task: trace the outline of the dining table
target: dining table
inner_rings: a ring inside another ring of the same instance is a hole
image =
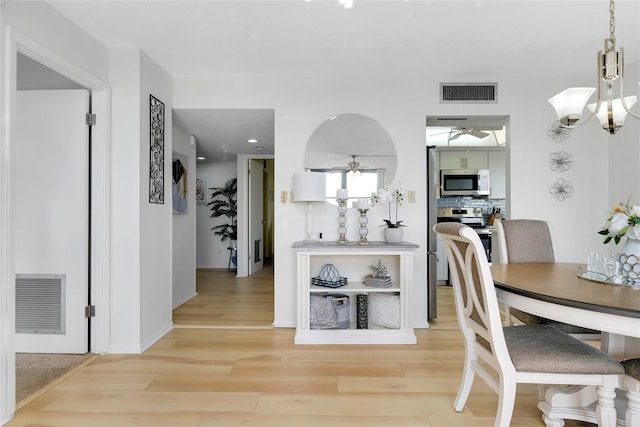
[[[588,272],[584,264],[572,263],[515,263],[491,265],[491,271],[498,300],[505,305],[548,319],[596,330],[602,332],[600,347],[619,361],[640,356],[640,285],[614,283],[602,274]],[[556,407],[566,407],[573,418],[595,423],[594,408],[590,402],[596,399],[594,387],[586,386],[574,386],[545,392],[541,405],[547,404]],[[619,425],[624,425],[624,393],[620,393],[615,403],[619,413]]]

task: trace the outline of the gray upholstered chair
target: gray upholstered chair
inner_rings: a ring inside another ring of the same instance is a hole
[[[516,263],[555,263],[555,257],[551,234],[548,225],[545,221],[529,219],[496,220],[496,225],[499,260],[501,264]],[[600,331],[584,328],[547,319],[509,307],[505,307],[505,323],[509,325],[519,322],[526,324],[547,324],[585,340],[600,340]]]
[[[498,248],[500,263],[506,264],[511,263],[527,263],[531,262],[548,263],[555,262],[555,255],[550,231],[546,221],[527,219],[514,219],[512,220],[501,220],[495,222],[498,239]]]
[[[495,427],[506,427],[510,425],[516,394],[516,383],[576,385],[597,385],[597,397],[596,420],[599,426],[615,426],[617,417],[613,399],[624,370],[620,364],[609,355],[559,330],[546,325],[503,326],[492,276],[483,246],[476,232],[468,226],[457,223],[438,223],[433,228],[444,240],[451,269],[451,274],[457,318],[465,340],[465,357],[462,381],[454,405],[455,411],[462,411],[469,396],[476,373],[499,395]],[[564,425],[563,419],[570,419],[574,413],[571,409],[552,407],[547,400],[541,400],[538,406],[543,413],[543,418],[547,427]],[[551,396],[554,390],[549,390],[546,396]]]
[[[625,370],[625,375],[622,380],[621,388],[626,391],[627,399],[627,406],[625,418],[625,423],[627,427],[636,427],[640,426],[640,358],[636,358],[623,361],[622,364]]]

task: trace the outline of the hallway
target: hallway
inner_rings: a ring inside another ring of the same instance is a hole
[[[240,278],[235,277],[236,272],[218,269],[198,269],[196,273],[196,291],[198,295],[173,310],[173,321],[176,328],[248,329],[272,329],[274,300],[274,284],[273,269],[270,264],[252,276]]]

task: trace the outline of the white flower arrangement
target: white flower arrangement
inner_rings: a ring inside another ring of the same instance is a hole
[[[614,240],[615,245],[619,243],[622,237],[626,236],[631,239],[640,239],[640,205],[631,205],[629,199],[626,203],[615,204],[598,234],[605,236],[604,244]]]
[[[386,226],[389,228],[397,228],[404,227],[401,220],[398,220],[398,214],[399,208],[404,202],[407,195],[407,191],[400,182],[396,184],[392,184],[378,190],[377,193],[372,193],[371,200],[372,205],[376,205],[380,203],[388,203],[389,213],[389,218],[382,220],[386,223],[382,226]],[[395,219],[392,219],[392,204],[396,205],[393,214]]]

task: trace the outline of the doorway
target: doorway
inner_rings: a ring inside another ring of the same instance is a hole
[[[248,203],[249,207],[248,230],[249,234],[248,241],[249,254],[248,267],[249,275],[255,274],[267,266],[273,267],[272,263],[274,255],[273,235],[274,231],[273,221],[274,205],[274,163],[273,159],[250,159],[249,164],[249,180]]]
[[[268,157],[254,158],[249,156],[238,161],[238,165],[243,164],[248,172],[250,166],[251,175],[258,175],[259,183],[252,183],[248,175],[238,174],[238,206],[246,206],[246,212],[243,216],[238,208],[238,253],[247,253],[239,249],[243,247],[256,252],[251,252],[251,258],[243,262],[238,261],[238,269],[248,270],[248,265],[255,258],[259,258],[263,268],[257,269],[250,275],[238,276],[236,271],[228,268],[226,263],[220,268],[198,268],[196,272],[196,295],[173,310],[174,327],[196,327],[216,329],[271,329],[273,325],[274,304],[273,247],[274,199],[273,195],[274,181],[274,160],[272,155],[264,155]],[[248,231],[252,217],[260,237]],[[259,239],[258,248],[250,247],[249,243]],[[208,210],[204,209],[197,215],[208,216]],[[208,226],[201,229],[203,233],[211,233]],[[250,193],[260,193],[255,197],[251,198]],[[242,234],[246,240],[240,241]],[[250,215],[253,211],[258,215]],[[217,256],[224,256],[221,252]]]
[[[427,265],[428,287],[428,321],[437,325],[441,320],[438,310],[438,296],[447,290],[440,289],[448,283],[449,271],[443,244],[432,229],[439,220],[453,220],[447,212],[454,208],[458,211],[453,217],[467,211],[471,217],[463,218],[470,222],[487,245],[491,247],[492,225],[489,220],[491,213],[496,211],[505,212],[509,206],[509,161],[509,116],[430,116],[426,117],[427,223],[428,261]],[[451,172],[463,170],[485,171],[489,178],[489,195],[479,196],[462,195],[442,196],[440,190],[442,169]]]
[[[94,353],[105,352],[109,346],[109,266],[108,261],[110,248],[109,241],[109,192],[110,172],[108,165],[110,146],[109,132],[110,126],[110,96],[108,84],[88,73],[82,68],[62,58],[10,27],[5,34],[7,39],[4,61],[8,72],[2,74],[2,86],[8,89],[5,94],[4,115],[6,120],[0,144],[0,164],[11,165],[0,177],[0,204],[5,209],[0,217],[0,230],[2,246],[0,250],[0,265],[4,266],[4,273],[0,278],[0,293],[4,296],[2,300],[4,316],[1,323],[0,346],[2,363],[0,369],[1,388],[0,397],[3,415],[11,415],[15,410],[15,341],[14,337],[16,322],[14,309],[16,304],[15,281],[16,266],[13,251],[16,241],[15,229],[16,225],[15,208],[11,195],[15,192],[16,179],[12,159],[8,157],[16,141],[18,116],[16,106],[17,91],[18,55],[21,54],[55,71],[62,76],[89,90],[92,95],[91,103],[93,112],[101,118],[92,131],[94,145],[90,161],[94,167],[90,188],[94,196],[89,216],[92,239],[90,247],[91,292],[96,300],[101,302],[101,314],[92,320],[93,326],[87,338]]]
[[[251,217],[251,181],[249,168],[253,160],[262,164],[263,176],[266,170],[268,173],[268,177],[263,179],[262,188],[258,191],[262,193],[263,203],[269,204],[271,213],[265,217],[269,242],[274,241],[273,230],[273,224],[275,220],[273,216],[274,192],[274,179],[275,169],[274,156],[271,154],[257,155],[243,154],[238,154],[237,162],[238,170],[238,224],[244,224],[245,226],[238,226],[238,249],[237,253],[238,259],[237,277],[245,277],[251,275],[251,266],[255,242],[250,233],[249,225]],[[276,255],[274,252],[268,255],[273,259]],[[262,233],[265,227],[260,227]],[[264,162],[271,159],[271,162]],[[260,210],[260,215],[264,210]],[[254,228],[258,228],[257,224]],[[264,249],[264,241],[262,246]]]

